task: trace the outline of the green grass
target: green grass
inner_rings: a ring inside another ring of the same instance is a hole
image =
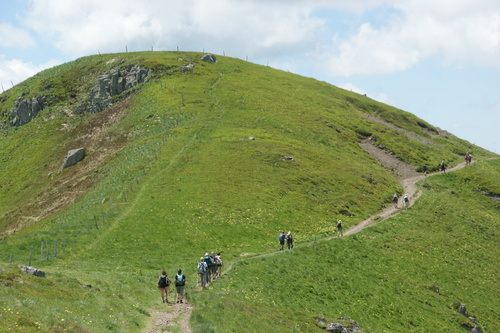
[[[0,308],[8,309],[2,318],[12,330],[27,331],[141,331],[159,298],[155,280],[164,267],[172,274],[181,267],[188,277],[188,298],[197,304],[192,323],[200,331],[231,332],[243,325],[264,331],[280,322],[284,331],[312,331],[312,316],[347,316],[359,322],[364,331],[424,331],[441,321],[450,329],[458,320],[450,309],[452,302],[462,300],[487,328],[495,326],[494,314],[483,309],[496,303],[487,297],[484,305],[478,305],[477,298],[454,281],[453,274],[463,275],[454,263],[449,271],[440,270],[435,257],[448,248],[449,234],[417,227],[422,220],[439,218],[451,226],[470,209],[481,231],[498,219],[498,208],[476,188],[498,194],[498,160],[475,164],[455,176],[451,174],[427,179],[431,188],[411,210],[358,235],[321,243],[321,239],[334,234],[334,221],[342,217],[347,228],[389,206],[392,193],[403,191],[395,178],[361,149],[357,143],[368,135],[417,169],[424,163],[433,166],[444,158],[451,166],[462,161],[461,152],[472,151],[476,159],[496,156],[455,137],[436,136],[434,127],[408,113],[315,80],[225,57],[213,64],[199,62],[201,54],[176,52],[145,52],[86,57],[43,72],[1,95],[0,114],[7,115],[19,93],[54,95],[53,103],[28,125],[3,131],[0,137],[0,230],[18,230],[0,241],[0,275],[13,275],[18,280],[30,279],[32,286],[21,283],[0,286]],[[97,115],[67,115],[62,110],[74,110],[102,72],[131,64],[140,64],[154,69],[153,76],[126,99],[118,99],[113,107]],[[229,274],[200,295],[194,289],[196,259],[206,252],[221,251],[227,263],[237,263]],[[278,230],[293,230],[298,245],[316,241],[316,245],[275,254]],[[14,262],[26,264],[32,248],[35,254],[33,265],[48,272],[45,280],[23,276],[8,262],[12,253]],[[361,116],[366,112],[437,143],[429,146],[409,139],[400,132]],[[59,170],[65,152],[81,145],[89,150],[86,159],[72,168]],[[211,304],[231,319],[220,323],[204,315]],[[40,262],[40,244],[49,244],[52,256],[58,243],[58,256]],[[478,257],[494,249],[495,236],[482,243]],[[268,257],[242,260],[241,254],[273,253]],[[194,60],[194,72],[182,73],[179,67]],[[25,310],[26,295],[33,290],[34,303]],[[490,287],[494,287],[483,275],[472,280]],[[423,278],[425,265],[430,265],[432,279]],[[482,267],[488,275],[495,257]],[[310,269],[319,279],[313,284],[308,277]],[[452,243],[453,251],[460,252],[462,243]],[[443,295],[430,291],[437,284]],[[293,289],[293,298],[287,298],[287,289]],[[44,219],[32,223],[45,211]]]

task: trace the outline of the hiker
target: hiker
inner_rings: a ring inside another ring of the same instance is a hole
[[[287,247],[288,249],[292,249],[293,247],[293,236],[291,232],[292,231],[289,231],[285,238],[286,238],[287,243]]]
[[[394,208],[396,208],[397,210],[398,206],[398,197],[396,193],[395,193],[392,198],[392,200],[394,204]]]
[[[472,154],[469,154],[468,157],[468,164],[470,165],[472,162]]]
[[[444,161],[443,161],[439,164],[439,168],[441,171],[441,173],[445,173],[446,171],[446,166]]]
[[[207,284],[212,282],[212,267],[213,263],[211,257],[210,258],[208,251],[206,254],[205,252],[204,260],[207,265],[206,280]]]
[[[284,231],[280,231],[282,232],[280,233],[278,239],[279,237],[280,249],[278,250],[283,250],[285,239],[285,233]]]
[[[218,268],[216,263],[215,254],[214,252],[211,252],[210,258],[212,262],[211,271],[212,279],[214,279],[214,281],[217,277],[217,268]]]
[[[422,168],[424,172],[424,175],[427,175],[428,171],[428,168],[426,164],[424,164]]]
[[[469,153],[467,152],[464,157],[464,159],[467,166],[469,163]]]
[[[337,225],[338,237],[339,237],[343,236],[342,225],[342,221],[340,220],[338,220]]]
[[[158,283],[158,287],[161,291],[162,303],[168,303],[168,285],[169,287],[171,281],[167,274],[166,270],[163,270],[159,278]]]
[[[178,272],[175,277],[175,283],[177,295],[177,303],[183,303],[184,290],[185,284],[186,279],[184,274],[182,274],[182,270],[180,269],[179,268]]]
[[[408,209],[409,205],[409,199],[407,194],[405,194],[403,200],[404,208],[407,209]]]
[[[207,283],[207,265],[205,261],[204,262],[204,257],[200,257],[200,262],[198,263],[197,270],[200,277],[200,284],[202,288],[205,288]]]
[[[217,275],[220,276],[221,276],[222,272],[223,261],[222,260],[221,254],[220,252],[215,256],[215,260],[217,268]]]

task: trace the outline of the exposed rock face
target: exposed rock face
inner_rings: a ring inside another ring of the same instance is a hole
[[[45,103],[45,99],[42,97],[38,97],[30,99],[24,100],[20,96],[16,101],[11,112],[12,122],[11,120],[11,125],[16,127],[28,123],[35,118],[38,113],[46,107]]]
[[[462,324],[462,327],[468,331],[474,333],[483,333],[482,329],[481,328],[474,317],[470,316],[467,310],[465,305],[461,303],[458,303],[457,308],[457,312],[458,312],[468,319],[471,322],[468,324]]]
[[[25,273],[33,275],[39,277],[45,277],[45,273],[44,271],[31,266],[21,266],[21,271],[25,272]]]
[[[112,97],[120,94],[132,88],[138,84],[146,81],[153,70],[140,67],[141,66],[134,66],[127,70],[113,70],[108,73],[99,76],[97,84],[92,89],[89,94],[89,99],[85,101],[77,107],[75,112],[79,114],[85,111],[93,113],[98,113],[104,110],[113,104]]]
[[[63,164],[62,169],[69,167],[76,164],[77,163],[85,158],[85,148],[79,148],[72,150],[68,151]]]

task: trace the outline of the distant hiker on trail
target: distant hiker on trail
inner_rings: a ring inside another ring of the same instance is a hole
[[[441,172],[441,173],[445,173],[446,171],[446,166],[444,161],[443,161],[439,164],[439,168]]]
[[[166,270],[163,270],[159,278],[158,283],[158,287],[161,291],[162,303],[168,302],[168,285],[169,287],[171,281],[167,274]]]
[[[205,255],[204,260],[207,265],[206,281],[207,283],[211,283],[212,279],[212,265],[214,264],[211,257],[209,256],[208,251]]]
[[[407,194],[405,194],[403,200],[403,204],[405,209],[408,209],[409,205],[409,199]]]
[[[179,268],[178,272],[175,277],[175,283],[177,295],[177,303],[183,303],[184,290],[185,284],[186,279],[184,274],[182,274],[182,270],[180,269]]]
[[[337,225],[338,237],[339,237],[343,236],[342,225],[342,221],[340,220],[338,220]]]
[[[287,243],[287,247],[288,249],[292,249],[293,247],[293,236],[291,232],[289,231],[287,235],[285,236]]]
[[[422,168],[424,172],[424,175],[427,175],[428,171],[428,168],[426,164],[424,164]]]
[[[197,266],[197,270],[200,277],[200,284],[202,288],[205,288],[207,283],[207,265],[204,260],[204,257],[200,257],[200,261]]]
[[[216,257],[214,252],[211,252],[210,258],[212,262],[211,271],[212,278],[214,281],[217,277],[218,268],[217,265],[216,260],[215,256]]]
[[[222,260],[221,254],[220,252],[215,256],[215,260],[217,268],[217,276],[221,276],[222,272],[223,261]]]
[[[468,153],[466,154],[468,154],[466,158],[467,158],[467,160],[466,164],[470,165],[472,162],[472,154]]]
[[[280,246],[280,251],[283,250],[284,246],[285,238],[286,236],[284,231],[281,231],[281,232],[278,237]]]
[[[396,208],[397,210],[398,206],[398,199],[399,199],[396,193],[395,193],[392,198],[392,200],[394,204],[394,208]]]

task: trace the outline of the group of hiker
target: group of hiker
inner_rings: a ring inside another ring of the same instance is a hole
[[[209,255],[208,251],[204,256],[200,257],[200,261],[197,265],[197,270],[199,277],[199,282],[201,287],[204,288],[214,280],[222,274],[222,269],[223,263],[221,253],[216,254],[213,252]]]
[[[174,284],[176,288],[176,294],[177,298],[176,303],[183,303],[184,291],[185,284],[187,279],[180,268],[175,276],[174,280]],[[163,270],[159,278],[158,283],[158,287],[161,291],[162,303],[169,303],[168,298],[168,289],[172,281],[168,276],[166,270]]]
[[[472,154],[471,154],[468,152],[467,152],[464,157],[466,164],[467,165],[471,164],[472,162]]]
[[[404,194],[403,199],[403,208],[408,209],[409,207],[409,198],[407,194]],[[397,210],[398,206],[399,198],[397,194],[395,193],[392,198],[392,200],[394,204],[394,208],[396,208]]]
[[[223,264],[221,255],[220,253],[214,254],[213,251],[210,255],[208,252],[200,258],[200,261],[197,265],[197,271],[200,279],[198,282],[201,287],[205,287],[222,274],[222,268]],[[186,278],[181,269],[180,268],[174,278],[174,284],[176,288],[176,303],[183,303],[184,294],[184,290],[186,282]],[[158,287],[161,292],[162,303],[169,303],[168,298],[168,291],[172,281],[168,276],[166,270],[163,270],[158,280]]]
[[[292,233],[289,230],[288,234],[285,234],[285,231],[281,231],[278,236],[278,238],[280,246],[279,251],[283,250],[284,248],[285,241],[286,241],[288,250],[293,248],[293,241],[294,241]]]

